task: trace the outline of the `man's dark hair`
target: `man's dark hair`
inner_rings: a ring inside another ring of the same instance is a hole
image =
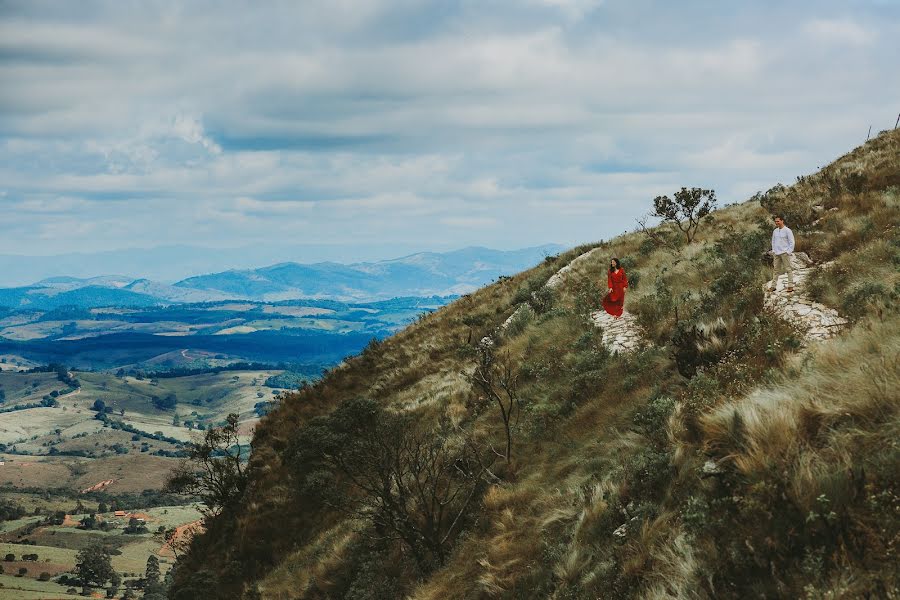
[[[773,220],[777,219],[781,219],[783,221],[785,220],[783,214],[779,213],[773,216]]]
[[[611,266],[609,267],[609,271],[612,272],[616,270],[617,269],[621,269],[621,264],[619,259],[614,257],[610,261],[615,263],[615,267]]]

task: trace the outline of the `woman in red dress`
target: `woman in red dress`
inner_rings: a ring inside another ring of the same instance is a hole
[[[628,280],[618,258],[612,258],[610,264],[608,275],[608,294],[602,299],[602,304],[606,312],[618,319],[623,313],[625,290],[628,286]]]

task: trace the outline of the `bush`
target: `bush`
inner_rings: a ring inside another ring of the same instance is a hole
[[[871,306],[880,303],[889,303],[895,298],[896,294],[892,294],[885,285],[877,281],[866,281],[851,289],[847,294],[843,296],[842,308],[842,312],[853,319],[858,319],[865,315]]]
[[[528,305],[524,305],[518,309],[511,318],[505,330],[506,335],[510,337],[515,337],[521,334],[532,320],[535,314],[532,308]]]
[[[816,218],[811,194],[801,194],[796,187],[788,187],[778,184],[764,193],[757,193],[752,199],[759,201],[761,206],[772,215],[779,214],[784,216],[785,223],[789,228],[801,230],[810,228]]]
[[[675,407],[676,403],[674,399],[666,396],[658,396],[650,399],[646,405],[637,409],[632,416],[632,421],[642,434],[660,444],[663,444],[666,440],[666,435],[665,430],[667,422]]]
[[[541,287],[530,295],[528,302],[529,306],[538,314],[545,314],[553,308],[556,298],[556,293],[552,288],[546,287]]]

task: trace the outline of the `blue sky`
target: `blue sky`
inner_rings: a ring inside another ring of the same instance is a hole
[[[631,229],[656,195],[693,185],[715,188],[722,203],[745,200],[756,191],[812,171],[862,142],[871,124],[874,132],[892,127],[900,108],[900,2],[867,0],[780,2],[604,0],[441,1],[309,0],[302,2],[0,2],[0,254],[47,255],[181,244],[211,247],[310,245],[345,258],[396,243],[398,250],[457,248],[472,244],[511,249],[551,242],[572,244],[606,238]],[[304,260],[303,251],[294,249],[284,260]]]

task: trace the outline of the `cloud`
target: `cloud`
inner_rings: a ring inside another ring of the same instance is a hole
[[[689,184],[715,188],[723,202],[745,200],[747,193],[812,170],[861,141],[869,124],[895,119],[900,87],[893,62],[900,51],[900,8],[890,3],[858,2],[851,20],[838,0],[816,3],[815,20],[806,6],[765,1],[745,8],[738,19],[729,10],[693,0],[680,3],[562,0],[420,2],[416,0],[321,0],[253,6],[236,2],[219,2],[214,11],[197,2],[126,6],[112,0],[67,4],[26,3],[0,6],[0,170],[4,207],[17,207],[0,226],[0,252],[62,252],[185,242],[219,246],[263,243],[278,236],[332,244],[371,241],[440,247],[487,244],[511,247],[556,241],[574,244],[619,233],[658,195]],[[32,236],[43,225],[59,237]]]
[[[867,46],[873,43],[877,37],[877,32],[852,21],[840,19],[815,19],[806,24],[803,29],[810,38],[822,43],[856,46]]]

